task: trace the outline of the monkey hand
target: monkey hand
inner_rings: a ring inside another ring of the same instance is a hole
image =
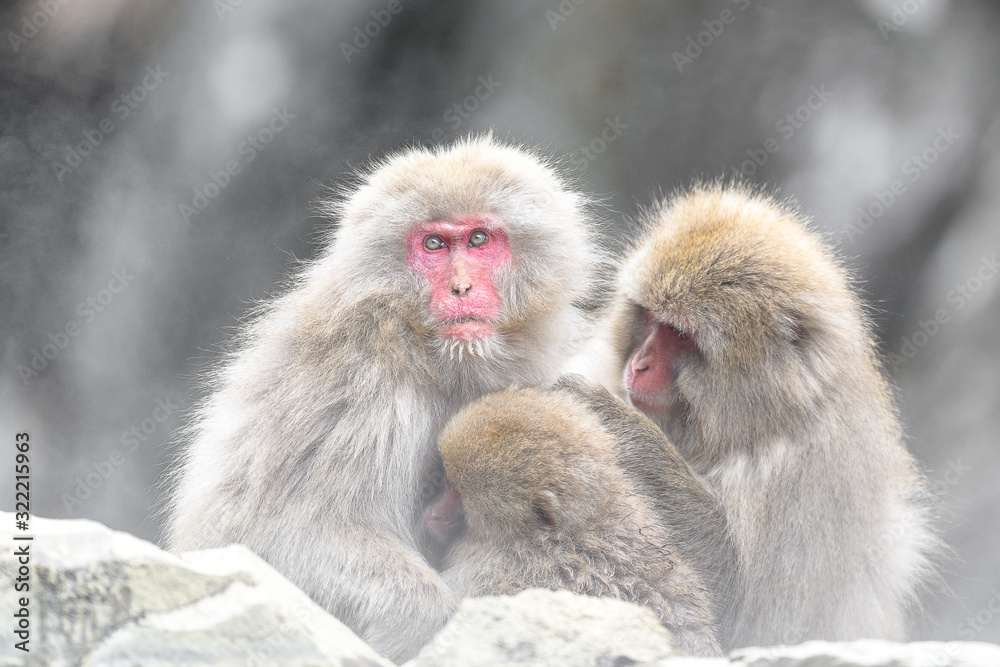
[[[573,394],[591,408],[601,413],[617,403],[624,405],[621,400],[614,396],[602,386],[588,380],[582,375],[574,373],[567,373],[560,376],[550,388],[555,391],[563,391]]]

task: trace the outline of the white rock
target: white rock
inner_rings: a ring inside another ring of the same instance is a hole
[[[927,642],[899,643],[880,640],[859,640],[850,642],[833,642],[813,641],[793,646],[761,647],[740,649],[729,654],[735,666],[744,667],[1000,667],[1000,645],[972,642]]]
[[[91,521],[31,519],[32,542],[13,542],[14,515],[0,512],[0,536],[6,546],[0,553],[0,576],[8,585],[0,609],[7,620],[0,624],[0,667],[29,664],[50,666],[177,665],[388,666],[392,665],[255,555],[239,545],[173,556],[142,540]],[[514,596],[464,600],[454,618],[409,665],[441,667],[491,665],[587,666],[640,665],[666,667],[1000,667],[1000,645],[969,642],[923,642],[906,644],[875,640],[844,642],[809,642],[794,646],[760,647],[735,650],[726,658],[696,658],[677,655],[670,636],[649,610],[617,600],[578,596],[565,591],[529,590]],[[16,651],[12,613],[20,596],[29,597],[31,654]],[[30,544],[30,592],[16,592],[9,586],[18,574],[17,546]]]
[[[489,597],[464,600],[452,619],[410,664],[423,667],[527,665],[631,665],[676,655],[670,634],[649,610],[620,600],[575,595],[566,591],[552,591],[535,589],[523,592],[513,597]]]
[[[60,521],[32,518],[30,533],[36,537],[30,543],[30,657],[39,664],[134,665],[390,665],[340,622],[333,618],[262,560],[240,545],[175,556],[135,537],[86,520]],[[4,622],[0,664],[24,664],[27,655],[15,649],[12,625]],[[6,582],[16,575],[18,564],[11,549],[5,548],[0,556],[0,572]],[[0,523],[8,534],[4,544],[9,544],[14,515],[0,512]]]

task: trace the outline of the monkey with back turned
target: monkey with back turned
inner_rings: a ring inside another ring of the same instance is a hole
[[[449,546],[443,576],[459,596],[512,595],[528,588],[564,589],[592,596],[609,596],[649,607],[673,634],[681,650],[696,655],[720,655],[711,598],[698,569],[678,545],[677,532],[659,520],[651,502],[621,468],[621,457],[646,447],[655,453],[658,443],[624,443],[603,429],[599,417],[581,398],[582,387],[570,380],[552,389],[512,389],[482,397],[451,419],[440,435],[439,446],[447,476],[446,487],[425,512],[424,527]],[[701,531],[722,530],[709,498],[689,499],[680,488],[676,495],[657,494],[662,503],[675,503],[683,518]],[[645,434],[658,442],[666,440],[651,424]]]

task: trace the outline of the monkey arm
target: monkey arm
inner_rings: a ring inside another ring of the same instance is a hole
[[[352,304],[341,304],[333,325],[319,326],[299,316],[261,324],[267,328],[261,342],[240,353],[225,374],[226,382],[208,406],[187,455],[183,483],[176,494],[171,543],[175,550],[243,543],[277,569],[384,655],[397,660],[410,657],[447,621],[456,604],[455,597],[418,551],[415,520],[420,503],[421,473],[432,459],[437,419],[422,387],[425,365],[395,349],[410,330],[393,301],[378,293]]]
[[[588,382],[580,376],[568,374],[558,380],[553,389],[572,393],[599,416],[602,426],[614,439],[620,465],[642,494],[649,498],[658,516],[675,536],[679,551],[699,568],[710,584],[720,608],[728,602],[735,573],[729,564],[734,562],[734,549],[724,509],[709,486],[693,471],[664,433],[645,415],[627,405],[604,388]]]
[[[406,540],[400,538],[391,526],[366,523],[359,517],[346,516],[339,519],[328,517],[325,522],[303,521],[298,525],[277,525],[266,557],[318,603],[347,625],[382,654],[396,661],[409,659],[442,628],[456,609],[458,600],[439,575]]]

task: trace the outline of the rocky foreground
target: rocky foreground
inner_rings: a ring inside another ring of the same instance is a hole
[[[239,545],[174,556],[145,541],[90,521],[31,520],[30,531],[13,533],[14,515],[0,512],[0,524],[7,528],[0,566],[5,586],[2,595],[5,621],[0,625],[0,665],[275,665],[300,666],[341,665],[353,667],[392,665],[255,555]],[[719,659],[684,657],[673,649],[671,637],[648,610],[616,600],[581,597],[564,591],[530,590],[513,597],[467,599],[450,622],[408,666],[545,665],[658,665],[666,667],[861,667],[1000,667],[1000,645],[964,642],[903,644],[871,640],[844,643],[810,642],[795,646],[741,649]],[[34,540],[13,540],[31,534]]]

